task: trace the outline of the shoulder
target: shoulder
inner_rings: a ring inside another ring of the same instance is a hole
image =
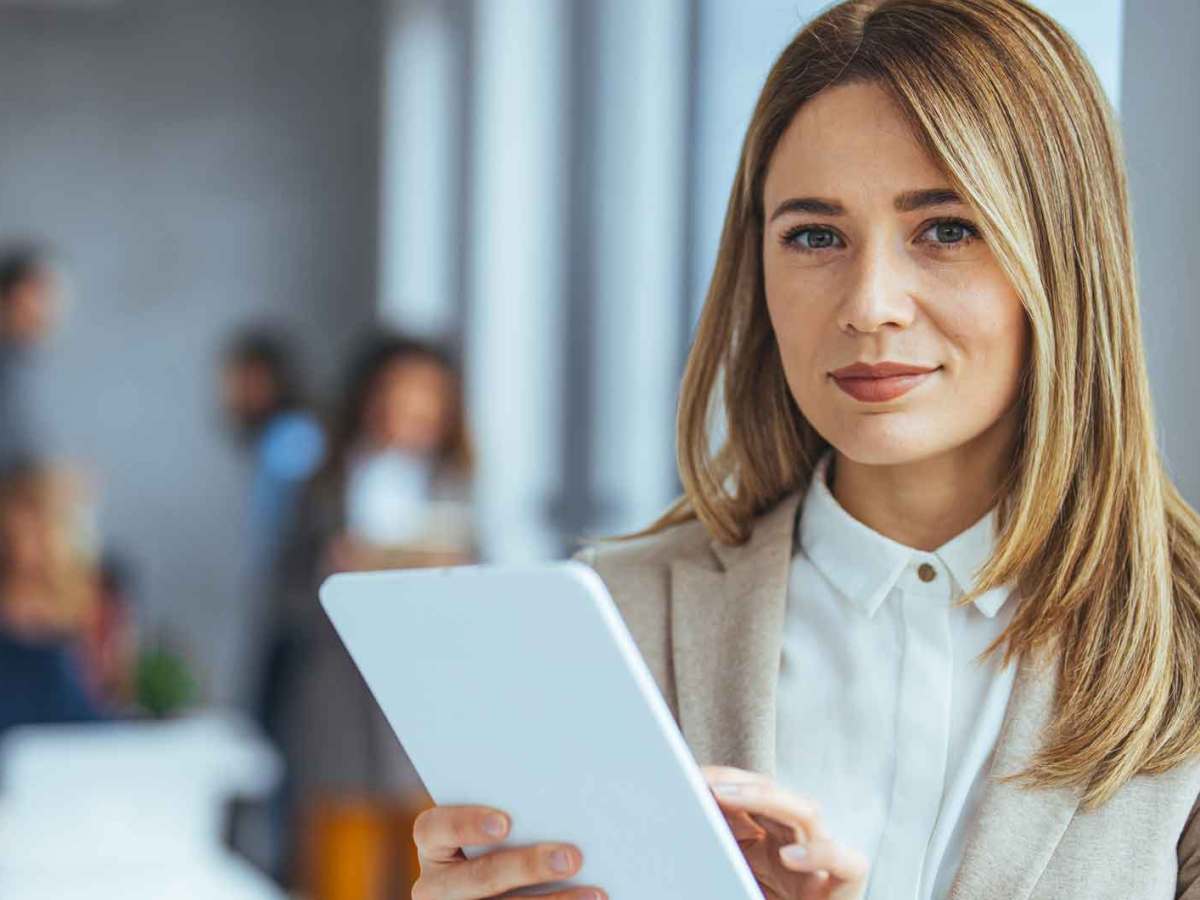
[[[628,615],[632,607],[658,606],[667,601],[670,591],[670,572],[673,564],[683,561],[714,567],[716,563],[711,547],[711,536],[697,519],[672,526],[654,534],[626,540],[609,540],[586,544],[573,558],[588,565],[597,572],[622,610]]]
[[[672,593],[672,569],[677,562],[685,562],[711,567],[717,565],[708,534],[699,521],[689,521],[672,526],[654,534],[627,540],[601,542],[588,545],[575,554],[574,559],[590,566],[600,576],[665,698],[673,710],[677,709],[671,669],[671,617],[669,610]]]
[[[588,542],[573,556],[576,560],[586,563],[603,576],[607,574],[615,576],[638,573],[645,575],[655,571],[667,569],[675,561],[686,560],[699,562],[712,560],[711,537],[699,520],[691,520],[664,529],[653,534],[625,540],[607,540]]]

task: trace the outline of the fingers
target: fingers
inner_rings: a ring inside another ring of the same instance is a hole
[[[834,878],[845,881],[854,882],[865,879],[868,871],[868,861],[864,854],[854,849],[843,847],[828,839],[816,839],[804,845],[792,844],[780,848],[780,860],[786,868],[800,872],[813,872],[824,871]]]
[[[766,833],[765,829],[761,826],[747,813],[735,810],[723,810],[726,821],[736,841],[757,841],[765,837]]]
[[[571,877],[578,872],[583,860],[578,849],[566,844],[543,843],[524,847],[495,851],[471,860],[463,860],[424,873],[413,891],[413,900],[478,900],[503,894],[514,889],[556,881]]]
[[[736,841],[748,841],[759,840],[765,835],[764,828],[752,818],[750,814],[744,811],[721,807],[721,811]],[[760,777],[755,773],[729,767],[705,766],[700,768],[710,786],[725,780],[734,780],[741,775],[750,778]]]
[[[725,812],[736,810],[768,818],[787,826],[793,835],[791,840],[798,843],[806,843],[813,839],[827,836],[820,818],[820,811],[816,801],[781,788],[764,775],[728,767],[705,767],[703,771],[719,804]]]
[[[772,781],[766,776],[760,773],[729,766],[710,765],[701,767],[701,771],[710,785],[723,782],[750,783],[768,784]]]
[[[461,859],[460,849],[465,846],[498,844],[508,835],[510,824],[508,817],[502,811],[482,806],[437,806],[422,812],[414,822],[413,837],[423,866],[429,863],[444,863]]]
[[[412,889],[412,900],[480,900],[498,896],[512,890],[570,878],[579,872],[583,857],[575,846],[559,843],[542,843],[517,848],[496,850],[468,861],[461,851],[464,846],[486,846],[501,843],[509,834],[511,824],[506,814],[494,808],[479,806],[438,806],[422,812],[415,821],[413,833],[421,864],[421,876]],[[607,900],[607,895],[596,887],[574,887],[543,896],[563,900]]]

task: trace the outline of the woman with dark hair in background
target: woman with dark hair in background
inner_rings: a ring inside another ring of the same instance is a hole
[[[425,801],[417,778],[355,667],[320,608],[316,592],[322,579],[336,571],[463,564],[477,557],[471,507],[472,456],[457,365],[449,353],[437,345],[406,336],[386,335],[371,338],[352,361],[326,462],[309,485],[281,561],[277,616],[286,665],[279,671],[270,708],[278,714],[272,728],[279,737],[288,763],[293,819],[305,835],[301,875],[315,898],[397,896],[408,887],[411,871],[394,872],[400,848],[409,842],[407,821]]]

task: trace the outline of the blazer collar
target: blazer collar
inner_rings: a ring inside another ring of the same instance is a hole
[[[795,537],[795,521],[803,490],[787,496],[759,518],[749,541],[737,547],[711,542],[712,557],[679,558],[671,563],[671,622],[672,660],[680,727],[698,763],[731,765],[775,776],[776,698],[789,575]],[[965,841],[963,857],[948,900],[985,900],[999,896],[1020,900],[1029,896],[1081,801],[1078,791],[1034,789],[995,780],[1026,768],[1038,746],[1038,737],[1052,712],[1058,668],[1057,659],[1043,656],[1018,658],[1014,686],[989,769],[989,778]]]
[[[802,492],[793,492],[757,520],[749,541],[737,547],[711,541],[712,559],[682,558],[672,563],[671,618],[672,657],[681,729],[700,764],[722,763],[772,774],[775,766],[775,702],[795,517]]]

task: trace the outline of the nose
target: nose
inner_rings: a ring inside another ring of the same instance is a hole
[[[864,247],[851,262],[851,274],[838,311],[838,326],[847,334],[872,334],[887,328],[902,329],[912,324],[916,309],[910,291],[911,274],[908,261],[887,247],[877,244]]]

